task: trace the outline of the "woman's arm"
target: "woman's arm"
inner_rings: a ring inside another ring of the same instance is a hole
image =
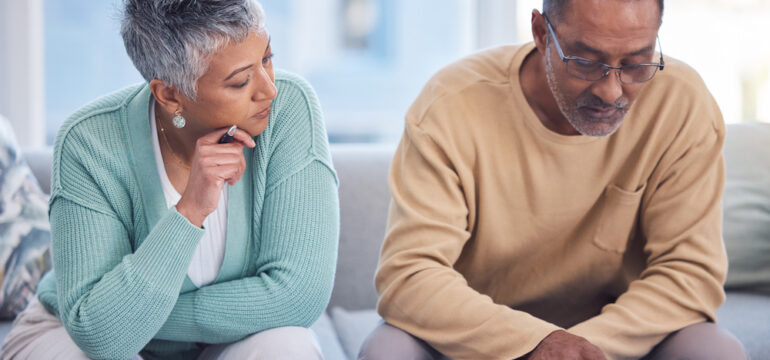
[[[188,265],[203,231],[191,224],[174,209],[170,209],[150,232],[133,254],[128,232],[117,216],[80,204],[59,194],[51,204],[50,216],[53,241],[54,264],[58,290],[59,315],[72,339],[91,358],[129,358],[135,355],[150,341],[172,311],[185,277]]]
[[[331,295],[335,270],[339,228],[339,214],[336,179],[331,169],[323,162],[315,160],[277,185],[266,197],[262,215],[261,241],[257,253],[257,272],[255,276],[207,286],[195,291],[181,295],[166,323],[156,335],[157,339],[213,343],[232,342],[266,329],[282,326],[310,326],[324,310]]]

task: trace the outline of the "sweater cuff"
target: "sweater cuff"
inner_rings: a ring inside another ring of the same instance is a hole
[[[178,292],[178,284],[180,287],[198,243],[204,234],[204,230],[192,224],[172,206],[167,212],[156,224],[136,251],[132,257],[131,262],[137,274],[153,274],[152,279],[144,279],[152,283],[156,289],[168,289],[174,292],[174,297]]]
[[[536,321],[531,324],[527,331],[528,335],[523,340],[520,346],[517,347],[517,351],[515,351],[507,358],[517,359],[526,355],[533,351],[542,341],[546,337],[555,331],[563,329],[553,324],[542,321]]]

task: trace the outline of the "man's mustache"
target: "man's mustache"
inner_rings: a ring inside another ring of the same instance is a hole
[[[586,108],[599,108],[603,109],[612,108],[616,108],[622,110],[628,107],[628,101],[624,97],[618,98],[615,102],[611,103],[606,103],[600,98],[592,94],[588,94],[589,95],[580,98],[577,104],[577,109]]]

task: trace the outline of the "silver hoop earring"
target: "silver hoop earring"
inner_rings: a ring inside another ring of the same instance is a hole
[[[172,121],[175,127],[178,128],[183,128],[186,124],[186,120],[181,114],[181,110],[177,110],[175,113],[175,116]]]

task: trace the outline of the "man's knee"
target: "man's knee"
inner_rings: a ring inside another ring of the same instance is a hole
[[[739,340],[731,334],[714,323],[705,322],[692,325],[670,335],[657,346],[650,355],[650,359],[748,359],[745,350]]]
[[[369,336],[363,344],[358,357],[359,360],[378,360],[393,359],[416,360],[432,360],[441,358],[440,354],[423,341],[418,339],[406,332],[387,323],[381,323]]]

